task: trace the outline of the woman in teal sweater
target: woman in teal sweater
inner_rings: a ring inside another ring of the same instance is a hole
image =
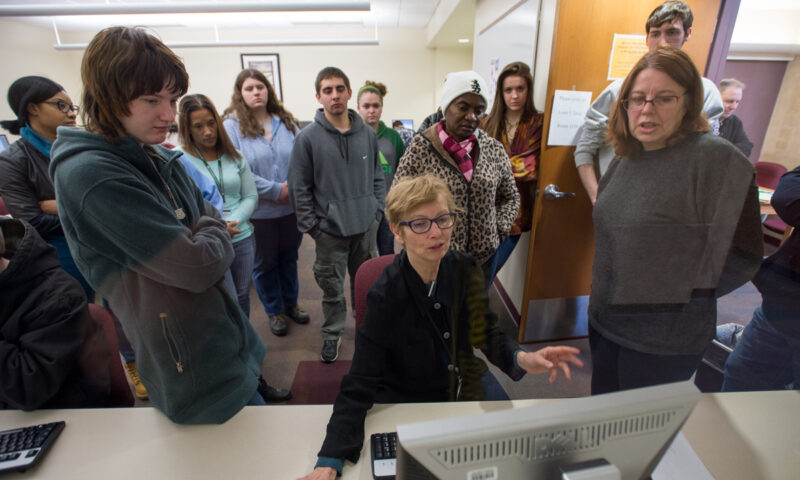
[[[235,256],[231,268],[236,297],[244,313],[249,317],[250,307],[249,290],[254,261],[255,245],[252,225],[249,220],[258,202],[258,197],[255,182],[249,164],[234,147],[225,130],[215,107],[209,98],[202,94],[186,95],[180,102],[179,127],[179,134],[182,144],[180,149],[202,174],[214,181],[223,199],[223,215],[228,232],[232,238]]]

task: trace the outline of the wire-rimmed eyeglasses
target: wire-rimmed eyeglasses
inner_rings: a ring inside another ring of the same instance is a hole
[[[68,102],[61,100],[57,100],[53,101],[49,101],[41,102],[55,106],[61,112],[66,114],[72,111],[77,115],[79,112],[79,106],[70,104]]]
[[[434,222],[435,222],[440,229],[449,229],[453,227],[458,214],[452,212],[444,214],[432,219],[426,218],[418,218],[403,222],[399,222],[399,225],[409,227],[414,234],[423,234],[428,232],[431,228]]]
[[[676,107],[680,98],[686,94],[682,95],[666,95],[654,97],[653,99],[647,99],[643,96],[634,96],[622,100],[623,107],[628,111],[637,111],[642,110],[647,103],[651,103],[655,109],[662,110],[667,110]]]

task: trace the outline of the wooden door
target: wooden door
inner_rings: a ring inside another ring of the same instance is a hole
[[[591,216],[592,206],[578,177],[573,158],[574,147],[549,147],[543,141],[538,180],[539,190],[535,204],[522,308],[519,338],[521,342],[542,341],[585,334],[587,298],[590,289],[594,244],[594,235]],[[548,83],[544,133],[547,139],[554,90],[593,91],[593,100],[610,82],[606,81],[613,34],[645,34],[645,23],[650,14],[663,0],[559,0],[557,8]],[[694,16],[692,35],[683,48],[703,72],[713,35],[721,0],[689,0]],[[545,187],[550,184],[557,185],[562,192],[576,193],[576,197],[551,200],[544,199]]]

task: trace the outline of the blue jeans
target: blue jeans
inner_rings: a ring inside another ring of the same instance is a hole
[[[250,219],[254,227],[255,251],[255,260],[252,277],[257,293],[266,313],[271,316],[275,316],[297,305],[298,290],[299,286],[297,264],[299,247],[302,241],[302,235],[297,228],[296,218],[294,213],[283,217],[272,219]]]
[[[78,281],[83,289],[87,298],[90,303],[94,302],[95,293],[93,289],[78,269],[70,252],[66,239],[63,235],[48,238],[47,242],[51,245],[56,248],[62,269],[64,270]]]
[[[249,319],[250,307],[250,301],[249,296],[251,279],[254,267],[255,249],[255,241],[253,235],[233,243],[235,257],[230,269],[236,296],[241,309]]]
[[[265,406],[267,405],[265,401],[258,391],[256,390],[253,395],[253,396],[247,404],[246,406]]]
[[[592,360],[592,368],[591,391],[592,395],[680,381],[689,380],[701,362],[703,354],[683,355],[663,355],[643,353],[622,346],[604,337],[589,324],[589,337]]]
[[[117,336],[118,349],[125,363],[135,361],[135,354],[130,342],[125,334],[121,324],[117,316],[113,312],[110,306],[105,298],[101,298],[101,305],[111,313]]]
[[[748,391],[786,389],[790,384],[795,389],[800,389],[800,339],[787,336],[774,329],[764,315],[760,305],[755,310],[751,321],[745,328],[733,352],[728,358],[725,365],[722,391]]]
[[[379,225],[377,233],[377,247],[379,256],[394,254],[394,235],[391,231],[388,222],[384,216]]]
[[[498,272],[504,265],[512,253],[519,241],[521,235],[513,235],[505,239],[498,247],[494,256],[495,262],[494,273]]]

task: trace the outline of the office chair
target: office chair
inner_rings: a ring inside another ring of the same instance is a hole
[[[111,354],[109,365],[109,377],[111,389],[111,401],[113,406],[120,407],[132,407],[134,404],[134,399],[126,376],[122,366],[117,340],[117,336],[116,331],[112,317],[112,313],[100,305],[91,303],[89,309],[91,316],[102,325]]]
[[[386,267],[394,261],[395,254],[391,254],[370,259],[364,262],[357,271],[355,277],[355,315],[356,329],[362,323],[367,309],[366,297],[368,292],[383,272]]]
[[[759,187],[766,187],[774,190],[777,186],[780,178],[788,169],[784,166],[776,163],[759,161],[755,163],[754,167],[756,171],[756,181]],[[771,216],[763,222],[764,236],[764,242],[776,247],[781,243],[781,239],[785,238],[787,230],[787,224],[777,216]]]
[[[759,161],[754,164],[754,166],[756,173],[756,181],[759,186],[769,188],[774,190],[777,186],[779,180],[782,175],[787,172],[787,168],[785,166],[776,163]]]

